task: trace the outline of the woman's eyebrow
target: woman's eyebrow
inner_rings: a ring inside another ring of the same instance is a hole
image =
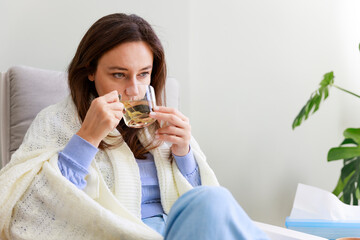
[[[152,69],[152,65],[148,65],[150,66],[147,66],[141,69],[141,70],[145,70]]]
[[[127,72],[128,69],[121,67],[117,66],[113,66],[108,68],[110,70],[126,70]]]
[[[128,71],[128,69],[123,67],[117,66],[112,66],[107,69],[112,70],[117,70]],[[141,69],[139,70],[141,71],[151,69],[152,69],[152,65],[149,65],[145,67]]]

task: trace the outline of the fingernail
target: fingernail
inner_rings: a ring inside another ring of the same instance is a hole
[[[159,139],[159,135],[155,135],[155,139]]]
[[[153,109],[155,110],[159,110],[159,107],[158,106],[154,106]]]
[[[149,114],[153,116],[157,115],[156,114],[155,112],[150,112]]]

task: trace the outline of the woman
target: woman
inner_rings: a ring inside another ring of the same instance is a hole
[[[218,186],[217,179],[207,163],[204,155],[191,135],[189,120],[179,111],[161,105],[166,76],[166,68],[163,47],[148,22],[135,15],[113,14],[99,19],[85,34],[69,67],[69,85],[72,96],[40,112],[30,127],[21,146],[13,155],[10,163],[1,170],[0,181],[0,239],[176,239],[268,239],[263,233],[256,228],[227,190]],[[133,94],[126,89],[140,83],[153,85],[159,106],[152,115],[157,122],[143,129],[127,128],[123,120],[124,105],[118,99],[119,93],[124,100],[131,98]],[[172,143],[170,149],[164,141]]]

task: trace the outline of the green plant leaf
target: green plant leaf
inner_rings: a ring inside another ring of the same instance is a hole
[[[349,180],[352,176],[352,174],[348,175],[343,181],[342,176],[342,175],[341,173],[336,187],[333,191],[333,194],[337,195],[335,196],[340,196],[341,193],[343,193],[344,186],[348,183]]]
[[[332,71],[330,72],[329,72],[325,74],[324,73],[324,77],[323,79],[320,83],[321,87],[327,87],[328,85],[332,85],[334,82],[334,75]]]
[[[306,120],[311,112],[312,109],[315,103],[319,97],[317,94],[317,93],[312,97],[312,101],[309,102],[305,107],[305,120]],[[321,100],[321,97],[320,98]]]
[[[355,195],[357,199],[360,199],[360,191],[358,187],[355,192]],[[358,180],[358,184],[359,186],[359,182]]]
[[[350,176],[349,180],[345,184],[343,191],[343,195],[344,203],[349,204],[351,203],[351,198],[354,186],[353,188],[353,186],[356,180],[356,177],[353,172]]]
[[[343,199],[343,202],[347,204],[350,204],[351,200],[351,194],[350,187],[345,186],[343,190],[343,197],[342,195]]]
[[[313,111],[314,114],[318,109],[319,109],[322,98],[322,93],[318,95],[314,98],[314,103],[315,107]]]
[[[344,166],[343,167],[341,170],[341,176],[340,176],[342,180],[344,183],[344,185],[347,185],[348,184],[348,180],[351,180],[347,178],[355,173],[356,163],[356,161],[354,161],[350,163]]]
[[[320,87],[314,92],[310,95],[310,98],[305,105],[300,111],[293,121],[292,128],[295,129],[296,127],[301,125],[302,121],[308,119],[309,115],[315,113],[319,108],[322,100],[325,100],[329,95],[329,87],[331,87],[334,82],[334,76],[333,72],[329,72],[329,73],[324,74],[323,80],[319,83]]]
[[[293,129],[297,126],[301,125],[302,119],[302,117],[298,117],[296,118],[295,118],[293,123],[292,126]],[[306,107],[306,104],[301,110],[298,116],[304,116]]]
[[[341,144],[340,143],[341,146],[349,144],[353,144],[357,146],[358,145],[354,140],[350,138],[346,138],[346,140],[345,138]]]
[[[352,205],[353,205],[357,206],[358,204],[358,199],[356,193],[356,189],[355,191],[353,190],[352,189],[353,200]]]
[[[360,199],[360,175],[358,176],[357,187],[355,193],[356,198],[359,199]]]
[[[343,163],[344,165],[348,164],[353,161],[356,161],[357,158],[351,158],[347,159],[343,159]]]
[[[360,156],[349,159],[344,159],[344,165],[342,169],[341,168],[341,173],[337,184],[334,190],[333,189],[333,194],[337,196],[341,201],[347,204],[358,205],[360,197]]]
[[[358,203],[358,198],[356,196],[356,189],[355,185],[352,185],[351,191],[352,193],[352,205],[356,205],[357,207]]]
[[[329,96],[329,88],[324,88],[324,100],[328,98],[327,97]]]
[[[331,148],[328,153],[327,160],[330,161],[342,159],[346,159],[353,158],[359,156],[360,156],[360,147],[334,147],[336,148]]]
[[[337,196],[339,196],[342,192],[344,187],[344,183],[341,178],[340,176],[337,184],[335,188],[332,193]]]
[[[348,138],[353,139],[358,145],[360,142],[360,128],[349,128],[345,130],[343,134],[345,138]]]

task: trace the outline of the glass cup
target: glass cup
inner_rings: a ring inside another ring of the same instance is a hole
[[[124,105],[124,114],[123,116],[125,124],[129,127],[134,128],[142,128],[147,126],[155,122],[157,120],[150,117],[149,113],[153,111],[153,109],[156,105],[155,93],[153,87],[149,85],[143,85],[139,84],[125,89],[125,93],[126,97],[119,94],[119,99]]]

